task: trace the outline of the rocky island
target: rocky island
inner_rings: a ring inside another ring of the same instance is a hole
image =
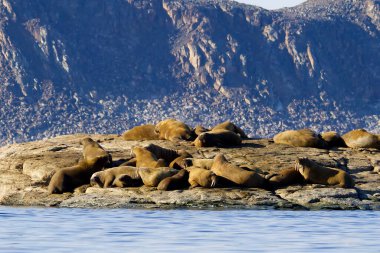
[[[376,149],[363,149],[341,148],[325,149],[294,147],[274,143],[272,139],[252,139],[244,140],[240,146],[228,148],[207,147],[197,148],[188,142],[173,142],[165,140],[133,141],[126,141],[117,135],[93,135],[78,134],[59,136],[54,138],[32,142],[8,145],[0,148],[0,204],[11,206],[75,207],[92,208],[245,208],[253,209],[262,208],[287,209],[351,209],[380,210],[380,151]],[[277,189],[272,191],[254,188],[215,188],[211,189],[199,188],[169,191],[161,191],[153,187],[102,188],[95,186],[86,185],[78,188],[72,193],[54,194],[49,195],[47,189],[50,178],[56,169],[72,166],[77,163],[81,156],[82,148],[79,141],[88,136],[99,142],[112,156],[114,161],[131,158],[131,147],[146,145],[152,143],[171,149],[185,149],[195,158],[211,158],[220,153],[225,155],[232,164],[245,167],[260,174],[265,175],[293,166],[296,158],[301,157],[306,157],[326,167],[339,168],[350,174],[355,181],[355,188],[347,189],[315,184],[295,185]]]

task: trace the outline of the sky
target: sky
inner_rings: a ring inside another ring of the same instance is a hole
[[[305,2],[305,0],[235,0],[235,1],[243,3],[255,5],[268,9],[278,9],[284,7],[291,7],[299,4],[303,2]]]

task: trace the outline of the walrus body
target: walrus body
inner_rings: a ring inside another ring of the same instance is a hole
[[[131,158],[127,160],[126,160],[120,164],[116,164],[116,166],[114,163],[114,167],[129,166],[137,167],[136,166],[136,159],[137,158],[133,157]]]
[[[148,124],[146,125],[136,126],[131,129],[126,131],[122,134],[122,138],[127,141],[149,140],[157,140],[159,139],[159,135],[155,132],[155,125]]]
[[[188,183],[189,177],[189,173],[187,170],[183,169],[176,174],[170,177],[168,177],[164,179],[158,184],[157,189],[160,190],[166,190],[164,191],[172,190],[183,189],[188,187],[189,185],[189,181]]]
[[[166,148],[153,144],[150,144],[144,148],[149,151],[153,154],[159,159],[163,159],[169,164],[173,162],[176,159],[181,156],[189,156],[189,154],[184,150],[177,150]]]
[[[115,179],[119,177],[121,175],[128,175],[131,179],[140,180],[141,182],[141,178],[138,173],[138,169],[136,167],[126,166],[119,166],[121,167],[116,167],[97,172],[92,175],[90,181],[92,186],[93,185],[97,185],[104,188],[112,187],[116,186],[114,183]]]
[[[231,122],[230,121],[226,121],[213,127],[211,131],[221,130],[225,130],[233,132],[239,135],[243,139],[248,139],[248,137],[243,130]]]
[[[340,135],[336,132],[332,131],[328,132],[325,132],[321,134],[321,138],[326,142],[329,147],[347,147],[344,141]]]
[[[182,140],[190,140],[192,137],[192,132],[190,128],[185,123],[178,121],[174,119],[168,119],[158,123],[155,128],[155,132],[158,134],[160,139],[165,140],[175,141]]]
[[[338,186],[344,188],[353,188],[355,184],[351,176],[343,170],[324,167],[306,158],[298,158],[295,163],[295,169],[303,176],[305,180],[311,183],[318,184]]]
[[[174,169],[166,167],[162,167],[160,168],[140,168],[139,167],[138,172],[145,186],[153,187],[157,187],[160,182],[164,179],[172,176],[174,175],[179,171]]]
[[[114,180],[112,186],[115,187],[123,188],[126,187],[138,187],[143,185],[143,182],[140,176],[136,177],[133,174],[132,176],[129,174],[119,174],[121,175],[117,175]]]
[[[326,143],[320,138],[320,136],[313,131],[309,129],[302,129],[300,130],[290,130],[282,132],[276,135],[275,135],[273,139],[275,143],[288,145],[296,147],[307,147],[322,148],[326,147]]]
[[[82,185],[90,183],[90,178],[94,171],[84,161],[80,161],[77,165],[70,167],[57,170],[51,179],[49,184],[48,189],[49,194],[58,194],[66,192],[73,192],[75,188],[76,188]]]
[[[205,159],[189,158],[185,158],[182,163],[185,168],[190,167],[196,167],[204,169],[210,170],[212,166],[214,160],[212,159]]]
[[[154,154],[157,158],[165,160],[166,163],[168,163],[170,168],[183,169],[182,164],[184,159],[192,157],[187,151],[183,149],[179,150],[175,150],[161,147],[157,145],[153,144],[150,144],[145,148]]]
[[[182,155],[173,160],[169,165],[170,168],[172,168],[180,170],[185,168],[184,164],[184,160],[188,158],[189,158],[193,157],[188,153],[185,150]]]
[[[200,125],[198,125],[193,129],[195,130],[193,130],[196,136],[198,136],[202,133],[211,131],[209,130],[211,129],[208,129]]]
[[[132,147],[132,152],[135,156],[136,160],[136,167],[140,168],[141,167],[155,168],[162,167],[166,167],[166,163],[164,159],[159,159],[151,152],[145,148],[141,147],[134,147],[133,149]]]
[[[212,146],[221,147],[236,146],[241,144],[242,140],[240,136],[237,134],[233,132],[226,130],[217,130],[213,131],[207,132],[201,134],[197,137],[193,143],[196,147],[214,147]]]
[[[343,135],[342,137],[346,145],[351,148],[373,148],[380,149],[380,137],[377,135],[370,133],[363,129],[357,129],[349,132]]]
[[[305,181],[303,177],[298,171],[293,168],[289,168],[287,169],[280,170],[280,171],[270,175],[266,176],[266,178],[268,181],[269,186],[272,188],[277,188],[284,187],[295,184],[301,184]]]
[[[49,194],[68,192],[73,192],[75,188],[76,188],[85,184],[89,184],[92,174],[101,170],[108,164],[111,163],[109,153],[104,150],[98,143],[94,141],[90,138],[86,138],[81,141],[81,143],[83,146],[83,159],[75,166],[64,168],[57,170],[51,179],[49,183],[48,190]]]
[[[204,169],[195,167],[190,167],[185,169],[189,172],[189,176],[188,181],[190,184],[191,188],[194,188],[200,186],[205,188],[209,188],[216,187],[218,183],[218,179],[217,175],[213,172],[209,170]]]
[[[264,178],[258,174],[252,171],[248,171],[241,168],[228,162],[222,154],[219,154],[215,156],[213,164],[210,170],[218,176],[225,178],[240,186],[246,187],[261,188],[266,188],[266,182]]]

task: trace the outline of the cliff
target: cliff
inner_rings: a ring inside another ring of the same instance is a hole
[[[284,129],[310,127],[319,132],[333,129],[341,132],[360,127],[379,133],[380,87],[380,10],[380,0],[310,0],[296,7],[273,11],[225,0],[118,0],[112,1],[96,0],[79,2],[74,0],[65,1],[35,0],[0,0],[0,143],[4,144],[78,132],[95,133],[117,133],[136,125],[172,117],[194,124],[211,125],[229,119],[243,127],[253,136],[270,136]]]

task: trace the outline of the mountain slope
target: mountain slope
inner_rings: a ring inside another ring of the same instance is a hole
[[[201,0],[197,1],[175,0],[118,0],[112,1],[94,0],[90,1],[2,0],[0,7],[0,111],[0,143],[38,139],[66,133],[83,132],[120,133],[127,128],[147,122],[155,122],[167,117],[176,117],[189,123],[209,125],[228,119],[235,121],[253,136],[269,136],[279,131],[290,128],[311,127],[318,131],[331,130],[345,131],[355,127],[363,127],[380,132],[380,90],[380,0],[311,0],[297,7],[271,11],[226,0]]]

